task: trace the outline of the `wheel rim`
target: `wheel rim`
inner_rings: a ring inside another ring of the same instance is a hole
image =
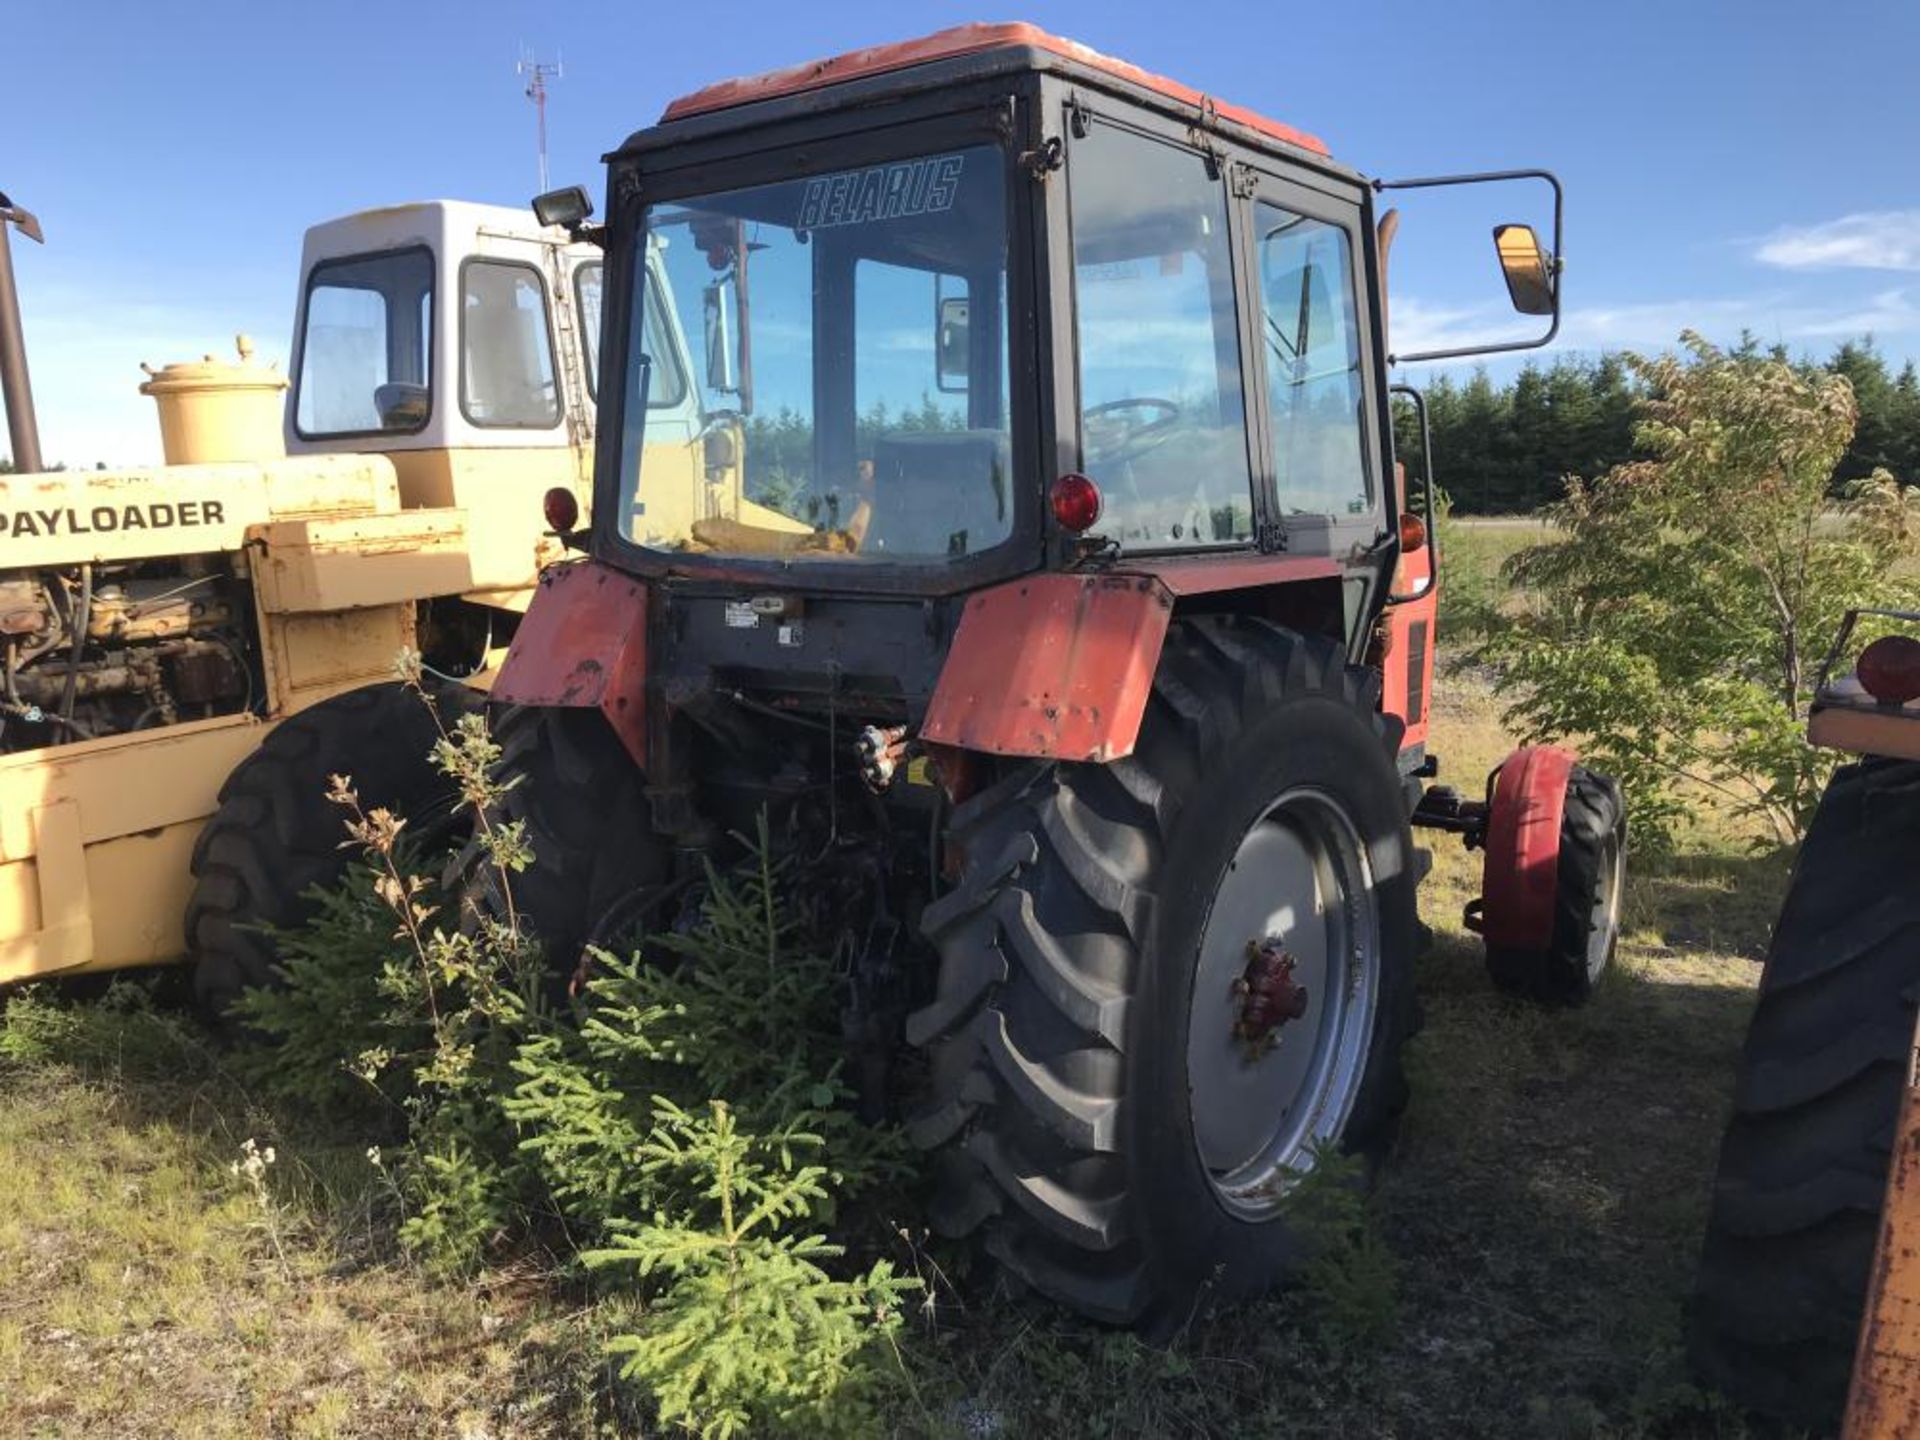
[[[1379,919],[1367,849],[1346,809],[1324,791],[1301,787],[1282,794],[1245,832],[1218,883],[1199,942],[1187,1040],[1187,1071],[1195,1143],[1212,1187],[1225,1208],[1252,1219],[1273,1213],[1292,1182],[1311,1168],[1316,1147],[1336,1140],[1344,1129],[1363,1079],[1380,986]],[[1273,1028],[1271,1049],[1234,1031],[1249,1016],[1246,992],[1235,985],[1249,970],[1249,943],[1272,939],[1295,963],[1291,978],[1308,992],[1304,1013]]]
[[[1624,883],[1624,849],[1618,834],[1609,832],[1602,851],[1599,880],[1589,921],[1586,967],[1589,982],[1597,980],[1608,964],[1616,944],[1619,929]]]

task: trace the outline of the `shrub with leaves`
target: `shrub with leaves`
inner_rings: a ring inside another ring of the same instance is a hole
[[[331,794],[366,862],[361,874],[327,901],[304,931],[281,939],[283,988],[246,1002],[252,1029],[279,1042],[287,1063],[277,1083],[320,1101],[340,1094],[344,1076],[382,1096],[407,1127],[403,1147],[369,1151],[403,1210],[399,1236],[436,1272],[467,1272],[505,1248],[542,1243],[564,1257],[581,1247],[603,1286],[637,1297],[645,1323],[615,1338],[624,1377],[646,1388],[666,1421],[708,1435],[768,1426],[820,1432],[856,1416],[910,1287],[884,1260],[861,1270],[827,1236],[845,1196],[897,1171],[896,1141],[857,1123],[846,1106],[834,964],[788,903],[797,876],[774,853],[764,826],[737,870],[708,873],[697,923],[625,957],[599,952],[579,999],[557,1006],[546,957],[512,905],[512,879],[529,861],[519,827],[493,822],[497,750],[477,715],[444,731],[435,756],[479,818],[472,859],[505,902],[503,915],[467,907],[412,869],[401,816],[362,808],[349,777],[337,777]]]
[[[1516,696],[1507,718],[1536,737],[1577,739],[1595,765],[1623,779],[1641,839],[1663,840],[1687,806],[1682,781],[1718,794],[1783,843],[1799,836],[1835,760],[1805,744],[1803,730],[1820,659],[1849,607],[1911,604],[1915,586],[1894,571],[1920,535],[1920,508],[1882,471],[1854,485],[1837,509],[1829,499],[1829,482],[1853,432],[1857,408],[1846,380],[1759,354],[1725,354],[1688,331],[1684,356],[1626,358],[1648,391],[1635,442],[1651,458],[1617,466],[1594,481],[1569,478],[1565,498],[1548,513],[1564,540],[1524,551],[1509,563],[1509,578],[1533,591],[1537,604],[1495,634],[1484,653],[1502,667]]]
[[[821,1151],[820,1137],[793,1132],[767,1139],[742,1133],[725,1102],[711,1101],[704,1116],[656,1098],[654,1129],[639,1151],[643,1173],[659,1182],[664,1202],[651,1222],[615,1221],[613,1244],[582,1256],[591,1268],[632,1267],[641,1276],[668,1280],[643,1332],[617,1336],[608,1348],[626,1356],[621,1375],[648,1385],[664,1420],[715,1438],[742,1433],[757,1420],[809,1435],[866,1434],[874,1419],[864,1403],[871,1378],[859,1361],[876,1334],[897,1328],[902,1299],[917,1283],[895,1275],[885,1260],[849,1279],[834,1279],[821,1265],[844,1254],[807,1223],[830,1197],[825,1166],[794,1163],[796,1155]]]

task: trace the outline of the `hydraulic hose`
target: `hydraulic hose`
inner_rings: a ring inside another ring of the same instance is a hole
[[[69,660],[59,715],[60,722],[64,727],[73,728],[72,716],[76,697],[78,677],[89,622],[93,591],[93,568],[89,563],[81,566],[81,593],[74,615],[73,631],[69,648]]]

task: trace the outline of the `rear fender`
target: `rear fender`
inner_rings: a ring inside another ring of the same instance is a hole
[[[1250,556],[1131,561],[1125,569],[1084,574],[1041,573],[984,590],[969,598],[935,687],[920,735],[931,746],[1009,756],[1070,761],[1108,762],[1128,756],[1134,748],[1166,634],[1177,604],[1204,597],[1216,609],[1226,591],[1244,596],[1247,613],[1272,614],[1275,601],[1305,581],[1338,583],[1341,567],[1328,557]]]
[[[646,711],[647,591],[642,581],[593,560],[549,566],[541,572],[534,598],[516,632],[505,661],[489,692],[493,700],[522,705],[600,709],[636,764],[646,765]]]

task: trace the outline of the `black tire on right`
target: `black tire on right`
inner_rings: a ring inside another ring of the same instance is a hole
[[[1690,1353],[1700,1377],[1750,1409],[1818,1432],[1836,1428],[1842,1413],[1875,1245],[1920,992],[1920,764],[1872,759],[1837,770],[1806,838],[1775,930],[1744,1052],[1733,1113],[1724,1137],[1689,1324]]]
[[[612,906],[640,886],[662,882],[670,866],[669,848],[652,830],[642,773],[598,710],[512,706],[494,713],[493,734],[502,751],[494,779],[509,787],[492,813],[497,819],[521,822],[533,858],[530,867],[510,878],[515,913],[546,945],[549,961],[558,973],[572,972],[595,929]],[[495,870],[483,861],[476,844],[465,855],[468,902],[497,917],[506,913]]]

